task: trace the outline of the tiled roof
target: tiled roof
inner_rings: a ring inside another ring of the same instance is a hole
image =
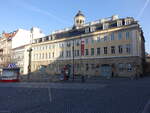
[[[3,36],[3,37],[7,38],[11,38],[15,36],[17,32],[18,31],[16,31],[9,33],[5,33],[4,31]]]

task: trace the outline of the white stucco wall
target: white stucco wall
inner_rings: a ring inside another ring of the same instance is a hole
[[[46,36],[41,32],[41,30],[39,28],[33,27],[32,30],[30,30],[18,29],[18,31],[14,37],[13,36],[12,43],[12,49],[20,47],[26,45],[31,44],[32,40],[38,38]]]
[[[30,43],[30,31],[25,30],[21,29],[18,29],[18,31],[14,37],[12,39],[12,49],[23,46],[24,45],[26,45]]]

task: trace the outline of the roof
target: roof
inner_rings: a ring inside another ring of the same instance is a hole
[[[7,38],[11,38],[15,36],[17,32],[18,31],[16,31],[9,33],[5,33],[4,31],[3,35],[2,33],[3,37]]]
[[[75,17],[80,16],[81,16],[85,17],[80,10],[79,10]]]

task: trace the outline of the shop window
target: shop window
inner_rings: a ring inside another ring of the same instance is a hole
[[[132,65],[131,64],[127,64],[127,71],[132,71]]]
[[[89,69],[89,65],[87,63],[86,65],[86,71],[90,70]]]
[[[120,72],[124,71],[125,67],[125,64],[121,63],[119,65],[119,70]]]
[[[91,64],[91,69],[95,69],[95,65],[93,64]]]
[[[130,44],[126,44],[126,53],[130,54],[131,52],[131,45]]]

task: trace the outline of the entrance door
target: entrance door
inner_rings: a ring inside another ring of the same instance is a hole
[[[101,66],[101,76],[106,77],[111,77],[112,75],[112,67],[110,65],[106,64],[105,64]]]

